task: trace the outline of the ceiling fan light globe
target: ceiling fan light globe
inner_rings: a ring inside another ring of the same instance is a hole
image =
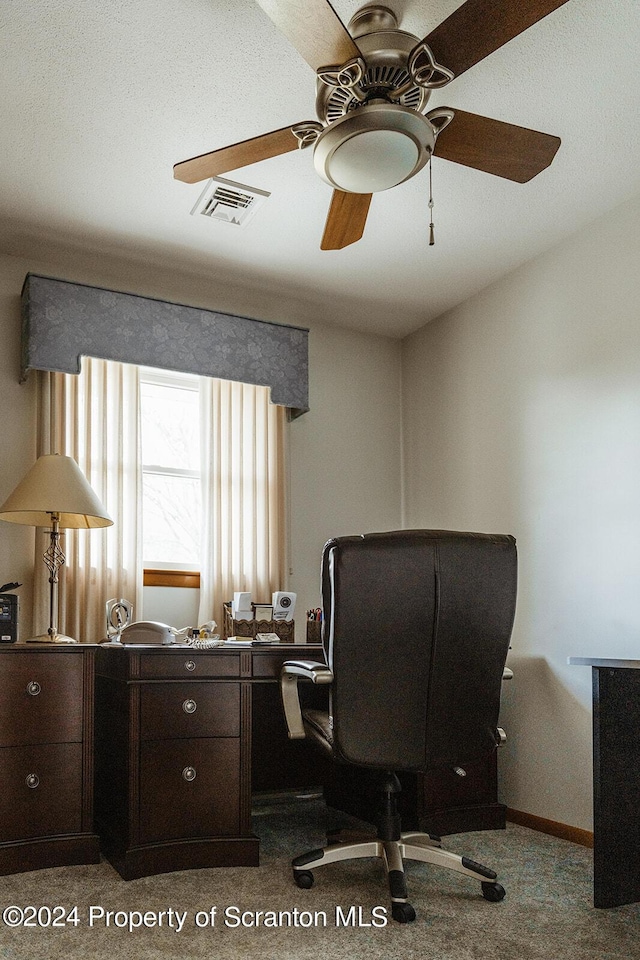
[[[396,131],[381,130],[361,133],[346,140],[335,149],[331,157],[329,166],[331,180],[335,186],[347,192],[368,193],[385,190],[397,185],[410,176],[415,167],[419,157],[419,151],[415,142],[409,137]]]
[[[402,106],[384,101],[368,104],[333,122],[320,133],[314,149],[314,165],[319,175],[334,188],[347,192],[367,194],[388,189],[412,177],[426,164],[433,150],[435,139],[433,127],[423,115]]]

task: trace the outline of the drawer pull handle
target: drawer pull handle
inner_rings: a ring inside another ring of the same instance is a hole
[[[26,778],[25,782],[29,788],[34,789],[39,786],[39,777],[34,773],[30,773]]]
[[[32,696],[36,696],[40,694],[41,690],[40,684],[36,681],[32,681],[28,683],[26,690],[27,689],[28,694]]]
[[[182,707],[186,714],[194,714],[197,709],[197,705],[194,699],[187,699],[183,702]]]
[[[195,780],[197,775],[195,770],[192,766],[188,766],[183,769],[182,774],[184,781],[191,782]]]
[[[191,660],[187,660],[184,665],[187,671],[194,671],[196,667],[196,665],[195,661]]]

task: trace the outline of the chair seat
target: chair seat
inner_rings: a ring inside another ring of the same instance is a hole
[[[331,718],[327,712],[317,709],[308,708],[302,711],[302,715],[306,734],[309,737],[320,747],[328,753],[333,753],[333,733],[332,729]]]

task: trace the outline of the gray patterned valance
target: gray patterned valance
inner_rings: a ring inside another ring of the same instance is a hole
[[[79,374],[82,355],[261,385],[271,386],[271,402],[288,407],[292,417],[308,411],[308,330],[173,303],[31,274],[26,277],[22,293],[23,339],[23,377],[32,369]]]

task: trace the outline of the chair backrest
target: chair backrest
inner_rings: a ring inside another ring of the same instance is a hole
[[[461,766],[480,759],[495,749],[502,677],[515,615],[517,568],[515,541],[511,536],[441,531],[413,530],[332,539],[324,547],[322,566],[324,622],[323,636],[328,664],[335,674],[330,694],[335,758],[354,764],[393,770],[423,770],[435,766]]]

